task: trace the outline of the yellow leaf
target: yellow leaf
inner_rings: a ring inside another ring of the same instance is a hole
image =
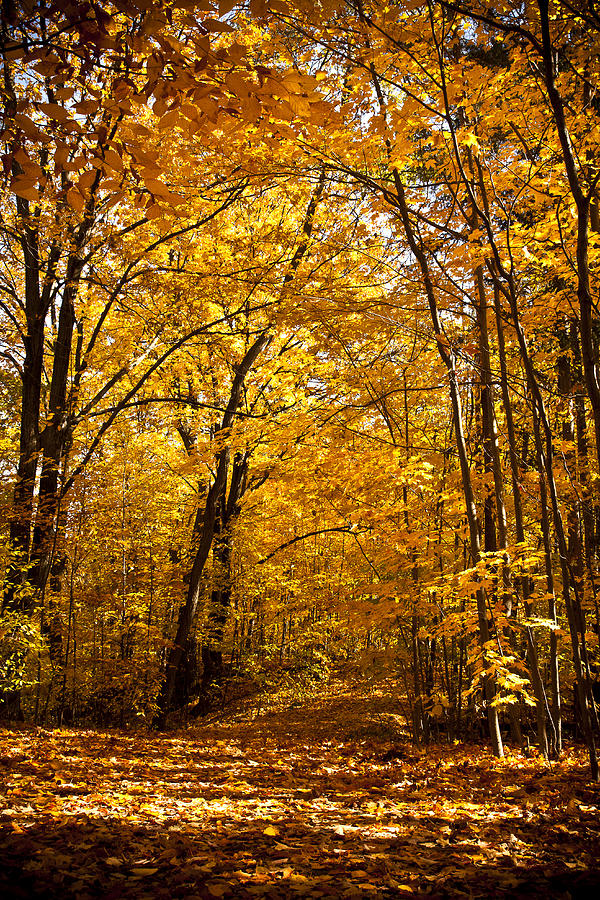
[[[468,132],[462,135],[462,142],[465,146],[474,148],[473,149],[477,152],[481,149],[477,138],[472,132]]]
[[[264,829],[263,834],[274,837],[279,835],[279,829],[274,826],[268,826],[268,827]]]

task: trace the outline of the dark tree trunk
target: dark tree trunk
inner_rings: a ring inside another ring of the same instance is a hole
[[[202,657],[203,669],[196,712],[202,714],[210,709],[213,704],[222,696],[224,686],[223,643],[232,597],[232,578],[231,565],[233,530],[240,511],[240,502],[246,490],[249,454],[240,452],[235,455],[228,495],[222,494],[220,511],[215,523],[215,537],[213,553],[214,567],[213,586],[207,620],[205,637],[202,646]]]
[[[158,700],[158,710],[155,720],[155,727],[164,727],[168,713],[172,709],[178,672],[181,666],[185,664],[185,651],[188,646],[193,624],[197,615],[201,594],[203,573],[212,545],[221,497],[226,488],[230,457],[230,447],[225,443],[216,455],[217,465],[215,479],[208,492],[199,530],[199,538],[195,548],[195,554],[186,601],[180,608],[176,635],[168,656],[165,676]],[[232,386],[229,399],[218,434],[227,440],[227,432],[234,422],[246,376],[270,340],[266,330],[255,341],[247,351],[237,370]]]

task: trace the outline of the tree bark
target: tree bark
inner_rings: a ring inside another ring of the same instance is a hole
[[[228,404],[216,437],[224,443],[216,456],[217,467],[215,477],[206,498],[198,542],[195,549],[195,553],[186,600],[180,609],[175,639],[169,651],[165,676],[157,703],[158,709],[154,722],[155,726],[160,728],[164,727],[167,715],[171,708],[174,694],[178,670],[181,665],[201,597],[202,577],[205,565],[212,547],[219,500],[226,486],[230,457],[230,448],[227,442],[227,433],[234,422],[246,376],[262,352],[270,342],[269,332],[265,330],[258,337],[247,351],[237,370],[232,386]]]
[[[220,498],[219,511],[215,523],[215,536],[213,554],[215,572],[205,636],[201,652],[203,668],[199,691],[199,701],[193,712],[202,714],[209,710],[222,691],[224,678],[223,661],[223,639],[232,597],[232,584],[231,561],[233,545],[233,529],[240,512],[240,503],[246,489],[249,458],[249,452],[240,453],[234,456],[229,492],[226,496],[224,491]]]

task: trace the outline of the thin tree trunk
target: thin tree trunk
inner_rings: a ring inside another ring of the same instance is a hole
[[[505,341],[498,286],[494,282],[494,306],[500,368],[500,384],[506,420],[510,467],[515,516],[515,534],[517,542],[523,546],[525,540],[521,495],[521,484],[516,446],[514,422],[509,387]],[[525,631],[528,666],[536,704],[536,727],[539,746],[544,755],[548,757],[549,751],[546,717],[548,704],[543,682],[539,667],[539,662],[533,630],[527,625]],[[529,579],[526,573],[521,579],[521,586],[526,616],[530,616],[531,612]],[[560,743],[558,736],[560,729],[559,722],[553,722],[555,754]],[[558,684],[554,695],[559,699],[554,707],[558,714],[560,708]],[[557,654],[554,658],[557,665]]]
[[[469,532],[472,564],[477,565],[481,559],[481,545],[480,526],[475,503],[463,423],[462,408],[454,354],[442,329],[434,286],[426,254],[412,226],[402,180],[397,168],[390,166],[394,185],[394,202],[398,210],[408,245],[420,269],[431,318],[439,355],[447,372],[458,456]],[[504,753],[499,723],[498,711],[494,703],[496,694],[493,677],[485,673],[483,683],[490,738],[495,756],[503,757]],[[490,632],[485,594],[482,587],[476,590],[476,601],[480,641],[483,654],[490,640]],[[372,80],[382,117],[386,119],[386,105],[379,77],[372,63],[370,69]],[[388,160],[392,158],[391,142],[386,137],[385,144]],[[363,17],[362,8],[359,14]]]
[[[557,539],[563,586],[563,594],[570,632],[575,672],[584,733],[589,752],[591,773],[594,780],[598,781],[600,776],[594,732],[597,728],[597,714],[593,697],[585,633],[585,623],[581,597],[569,566],[568,547],[559,502],[553,465],[554,452],[552,435],[543,400],[519,316],[514,283],[510,273],[504,271],[504,277],[507,283],[505,289],[510,305],[513,322],[532,400],[534,415],[539,417],[540,432],[538,452],[541,470],[545,475],[549,493],[555,534]],[[501,289],[505,286],[498,282]]]
[[[200,698],[194,710],[196,714],[206,713],[223,688],[223,639],[231,603],[232,587],[231,559],[232,555],[233,529],[240,512],[240,503],[246,489],[249,453],[235,453],[228,496],[222,493],[219,504],[219,511],[215,521],[215,535],[213,551],[214,567],[214,579],[205,637],[201,649],[203,669],[199,692]]]
[[[543,73],[547,92],[561,148],[566,175],[577,212],[576,266],[577,270],[577,291],[579,306],[579,326],[584,377],[593,416],[598,464],[600,470],[600,382],[597,359],[593,338],[593,317],[594,301],[591,290],[588,253],[589,249],[589,232],[591,200],[594,195],[594,186],[585,193],[579,179],[578,168],[566,122],[564,103],[555,81],[558,59],[551,40],[549,13],[549,0],[537,0],[541,24]]]
[[[174,694],[177,674],[182,662],[197,612],[201,594],[202,576],[212,545],[219,500],[226,486],[230,455],[230,447],[225,443],[216,455],[217,467],[214,481],[207,494],[198,541],[195,554],[186,601],[180,608],[176,635],[168,656],[165,676],[157,703],[158,710],[154,723],[158,727],[164,727],[167,715],[170,710]],[[246,376],[262,352],[271,340],[267,331],[263,331],[247,351],[237,370],[232,386],[228,404],[218,434],[230,429],[235,418]]]
[[[474,497],[465,437],[463,427],[462,408],[454,355],[441,326],[435,293],[425,253],[417,241],[411,224],[402,183],[398,171],[394,170],[394,176],[397,200],[407,241],[412,252],[420,267],[438,349],[440,357],[447,371],[453,415],[453,421],[470,538],[470,550],[473,564],[477,565],[481,559],[481,549],[480,528]],[[504,754],[497,709],[494,704],[495,690],[493,678],[486,674],[483,678],[490,738],[494,752],[500,758]],[[476,592],[476,601],[480,640],[483,653],[491,638],[488,619],[486,598],[483,588],[478,588]]]

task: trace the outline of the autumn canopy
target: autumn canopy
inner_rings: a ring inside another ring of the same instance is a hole
[[[559,758],[564,735],[584,742],[597,781],[600,605],[600,184],[600,17],[592,3],[416,0],[249,0],[115,0],[108,2],[5,0],[2,6],[0,277],[1,560],[0,705],[3,718],[43,724],[154,725],[188,721],[271,690],[301,691],[338,671],[393,674],[398,707],[415,743],[484,736],[499,758],[506,743],[535,745],[543,758]]]

